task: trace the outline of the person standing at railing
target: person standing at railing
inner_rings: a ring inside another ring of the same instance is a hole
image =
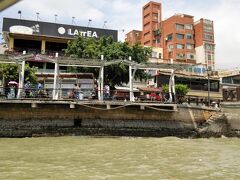
[[[42,85],[39,81],[37,86],[38,90],[42,89],[43,86]]]
[[[37,90],[38,95],[37,93],[38,97],[42,97],[41,98],[44,96],[44,92],[42,88],[43,88],[43,85],[39,82],[38,82],[37,86],[38,92]]]
[[[76,82],[74,85],[74,95],[75,99],[79,99],[80,88]]]
[[[105,99],[109,99],[110,95],[110,86],[109,85],[105,85],[104,88],[104,97]]]
[[[29,81],[26,81],[28,82],[24,85],[25,93],[25,97],[28,98],[30,97],[30,87],[31,85]]]

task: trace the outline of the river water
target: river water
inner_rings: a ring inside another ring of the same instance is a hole
[[[157,138],[105,137],[81,137],[74,136],[72,137],[54,137],[11,139],[4,138],[0,140],[0,179],[83,179],[143,179],[240,179],[240,139],[234,138],[186,139],[180,139],[175,137]]]

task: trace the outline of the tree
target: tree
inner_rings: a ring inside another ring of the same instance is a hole
[[[133,61],[138,62],[138,63],[147,61],[151,54],[151,48],[142,47],[138,44],[131,46],[124,42],[114,42],[112,37],[101,37],[100,39],[96,39],[84,38],[79,36],[74,40],[68,42],[68,46],[65,51],[66,55],[72,57],[85,58],[96,59],[100,59],[102,54],[104,55],[104,59],[108,61],[116,59],[128,59],[130,55]],[[121,85],[124,83],[128,83],[129,79],[128,72],[128,66],[122,64],[111,65],[104,68],[104,77],[105,83],[109,83],[112,88],[116,85]],[[138,70],[135,75],[135,78],[145,79],[148,75],[142,70]],[[99,69],[80,68],[81,72],[92,72],[97,78]]]
[[[3,79],[4,77],[5,81],[5,85],[10,81],[14,81],[18,82],[19,78],[19,69],[17,64],[0,64],[0,78]],[[29,81],[33,84],[37,82],[37,77],[35,73],[36,73],[37,69],[36,67],[30,67],[27,63],[25,66],[25,81]]]
[[[187,85],[181,84],[176,84],[175,87],[176,94],[175,95],[177,96],[175,96],[177,100],[178,103],[182,104],[184,100],[184,96],[189,92],[189,89]],[[164,84],[162,89],[164,93],[169,93],[169,86],[168,84]]]
[[[185,96],[189,91],[189,89],[187,85],[181,84],[176,84],[175,87],[176,95],[179,96]],[[164,84],[162,89],[164,93],[168,93],[169,92],[169,88],[168,84]]]

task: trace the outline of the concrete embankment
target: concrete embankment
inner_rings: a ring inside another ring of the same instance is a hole
[[[206,108],[183,106],[178,106],[174,104],[137,103],[113,102],[90,102],[44,101],[33,101],[27,100],[23,101],[15,100],[10,101],[6,100],[0,102],[0,137],[7,137],[46,136],[63,135],[92,135],[135,136],[153,136],[157,137],[166,136],[193,137],[199,137],[199,127],[203,126],[206,121],[213,115],[217,113],[215,110]]]
[[[225,114],[231,129],[232,130],[238,132],[240,132],[240,102],[225,102],[221,104],[222,110],[223,113]]]

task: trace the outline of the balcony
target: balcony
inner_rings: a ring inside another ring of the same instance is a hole
[[[161,34],[161,29],[157,28],[159,29],[155,29],[153,32],[155,37],[156,36],[160,36]]]

